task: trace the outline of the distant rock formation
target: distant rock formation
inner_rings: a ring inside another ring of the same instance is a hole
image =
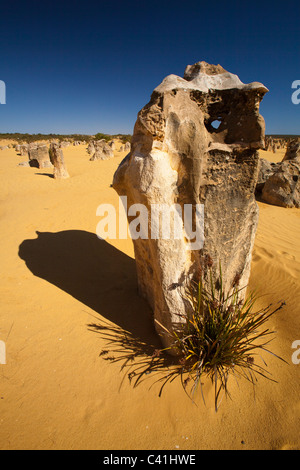
[[[298,139],[293,139],[289,141],[287,147],[285,155],[283,159],[283,161],[289,160],[293,160],[297,158],[300,158],[300,139],[296,138]]]
[[[94,142],[92,141],[90,141],[87,148],[87,151],[89,155],[93,155],[95,151],[95,149]]]
[[[300,208],[300,158],[282,161],[279,166],[276,172],[273,173],[266,181],[262,190],[262,200],[270,204],[288,208],[294,208],[292,207]]]
[[[260,158],[259,163],[259,172],[257,181],[256,186],[256,193],[257,195],[261,194],[264,186],[269,177],[273,175],[276,172],[280,165],[280,163],[270,162],[264,158]]]
[[[52,166],[49,155],[49,150],[46,144],[41,144],[31,143],[33,144],[29,144],[28,148],[29,160],[30,166],[33,166],[39,168],[47,168]]]
[[[56,179],[65,179],[69,177],[68,171],[67,171],[64,160],[63,151],[61,147],[57,144],[56,143],[52,143],[51,142],[49,151],[51,163],[53,164],[53,177]]]
[[[94,153],[90,159],[90,161],[101,160],[105,160],[114,157],[114,153],[112,149],[106,142],[103,138],[102,140],[98,140],[94,141],[94,146],[95,150]]]
[[[264,150],[269,151],[273,151],[271,152],[276,153],[277,150],[283,149],[286,147],[287,143],[288,142],[284,139],[279,138],[275,138],[271,136],[266,136],[265,139],[265,143]]]
[[[258,220],[258,210],[254,195],[258,173],[259,149],[265,146],[264,135],[265,127],[264,120],[259,113],[259,104],[268,89],[260,83],[243,84],[237,76],[218,66],[200,62],[186,68],[184,78],[174,75],[168,75],[153,92],[149,103],[139,112],[131,142],[131,151],[122,162],[114,175],[113,186],[120,196],[127,196],[128,207],[136,203],[144,204],[150,214],[152,205],[164,204],[170,207],[176,204],[183,210],[189,203],[193,209],[193,222],[195,228],[197,205],[204,204],[204,247],[192,248],[193,242],[187,243],[189,228],[185,223],[181,238],[151,238],[152,223],[144,225],[148,237],[133,239],[138,279],[139,291],[148,301],[154,312],[154,318],[164,327],[156,326],[164,344],[169,347],[171,341],[164,329],[172,330],[184,320],[179,316],[189,312],[184,296],[184,284],[187,278],[193,278],[202,269],[204,280],[208,282],[207,264],[204,260],[211,259],[214,279],[219,275],[219,261],[222,266],[225,292],[229,292],[238,277],[242,287],[248,284],[252,251]]]
[[[68,148],[66,147],[70,146],[70,142],[68,141],[63,141],[59,144],[61,148]]]
[[[300,164],[300,139],[289,139],[287,144],[285,156],[281,162],[275,163],[268,162],[264,159],[260,159],[260,169],[256,189],[256,194],[261,195],[263,201],[273,205],[290,208],[295,207],[300,208],[300,182],[299,178]]]
[[[22,144],[21,146],[20,144],[20,149],[19,149],[21,157],[22,156],[28,156],[28,144]]]

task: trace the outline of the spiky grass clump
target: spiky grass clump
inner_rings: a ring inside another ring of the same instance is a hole
[[[184,296],[190,307],[190,313],[185,315],[178,314],[182,319],[182,326],[175,331],[168,331],[163,325],[159,324],[169,335],[171,346],[162,350],[147,344],[121,328],[104,325],[89,325],[93,330],[99,332],[113,349],[101,351],[101,356],[112,362],[123,362],[121,370],[127,369],[127,376],[134,388],[147,379],[154,385],[160,383],[159,397],[167,384],[179,378],[186,393],[193,401],[196,390],[200,388],[205,402],[201,381],[206,377],[210,378],[214,386],[215,409],[217,410],[223,394],[230,397],[228,381],[230,375],[240,378],[246,378],[255,386],[259,375],[275,382],[266,368],[267,364],[263,358],[264,352],[272,354],[279,359],[283,360],[267,348],[275,333],[266,326],[269,319],[284,306],[284,301],[276,307],[269,305],[262,309],[255,310],[257,296],[251,293],[244,297],[243,292],[244,288],[239,288],[239,275],[234,278],[231,292],[226,294],[223,285],[221,266],[219,278],[213,281],[212,264],[206,261],[206,283],[202,278],[202,274],[198,276],[199,280],[188,281],[184,289]],[[178,353],[177,357],[171,356],[167,353],[175,349]],[[153,380],[155,375],[159,375],[157,380]],[[107,356],[110,351],[114,356]]]
[[[186,296],[191,308],[191,314],[185,315],[182,330],[168,333],[173,337],[172,349],[176,349],[181,357],[177,372],[180,376],[185,390],[189,390],[188,394],[192,397],[204,376],[208,376],[212,381],[215,389],[215,407],[218,408],[221,391],[228,395],[228,379],[230,374],[248,379],[254,385],[257,380],[257,374],[270,379],[269,374],[264,367],[258,364],[258,357],[267,365],[259,353],[263,351],[270,353],[282,360],[267,348],[272,336],[275,332],[268,329],[265,325],[269,318],[284,306],[284,301],[277,307],[272,309],[272,305],[257,311],[254,308],[257,297],[251,293],[245,299],[241,300],[242,289],[238,287],[239,280],[237,275],[230,294],[225,294],[222,281],[221,267],[218,281],[213,283],[211,271],[210,275],[210,288],[205,288],[202,279],[188,283],[186,291]]]

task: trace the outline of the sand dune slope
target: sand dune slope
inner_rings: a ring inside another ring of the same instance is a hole
[[[276,353],[284,357],[288,365],[270,355],[265,358],[272,376],[278,383],[259,378],[254,399],[252,386],[248,382],[231,380],[229,384],[232,400],[224,399],[218,412],[214,411],[212,390],[206,382],[204,387],[208,399],[205,407],[200,396],[196,398],[197,406],[188,399],[178,380],[165,388],[163,395],[159,399],[157,385],[148,390],[153,378],[133,390],[126,376],[120,389],[124,374],[120,371],[120,364],[106,361],[99,354],[107,346],[96,327],[106,322],[126,330],[146,343],[159,346],[153,327],[149,308],[137,294],[133,248],[131,240],[100,240],[95,236],[98,220],[96,209],[100,203],[111,203],[118,207],[118,196],[110,186],[114,172],[124,155],[117,152],[112,160],[90,162],[85,146],[64,148],[65,160],[70,176],[66,181],[53,180],[51,168],[43,170],[16,166],[23,159],[12,149],[0,151],[0,224],[2,237],[0,297],[1,307],[0,338],[6,345],[6,364],[0,365],[0,449],[300,449],[300,366],[292,363],[292,343],[300,338],[300,210],[275,207],[259,202],[260,218],[253,257],[250,287],[267,295],[259,301],[263,305],[285,299],[286,307],[270,321],[269,327],[277,331],[276,338],[270,347]]]

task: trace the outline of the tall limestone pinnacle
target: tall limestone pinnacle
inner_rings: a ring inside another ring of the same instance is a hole
[[[114,176],[113,187],[120,196],[127,196],[128,206],[138,203],[144,204],[151,211],[152,205],[162,204],[183,206],[190,204],[195,208],[198,203],[204,206],[204,245],[192,250],[183,229],[182,237],[175,239],[151,238],[151,222],[149,218],[149,238],[133,240],[134,245],[139,291],[148,301],[153,311],[157,329],[165,346],[170,345],[170,338],[159,324],[170,330],[183,321],[181,316],[188,312],[188,306],[184,298],[184,284],[186,279],[193,276],[203,265],[203,261],[208,255],[213,261],[213,273],[217,277],[221,263],[225,290],[230,291],[234,279],[239,276],[241,286],[246,285],[249,279],[252,250],[258,221],[258,210],[254,195],[258,171],[258,149],[264,148],[265,121],[259,113],[259,105],[268,88],[257,82],[243,84],[237,75],[228,72],[219,65],[212,65],[202,61],[186,67],[184,77],[169,75],[153,91],[150,101],[138,114],[133,133],[130,152],[121,163]]]

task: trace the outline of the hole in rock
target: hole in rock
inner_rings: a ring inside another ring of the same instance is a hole
[[[219,127],[221,123],[221,120],[217,119],[215,121],[214,119],[211,123],[211,126],[215,129],[217,130]]]

